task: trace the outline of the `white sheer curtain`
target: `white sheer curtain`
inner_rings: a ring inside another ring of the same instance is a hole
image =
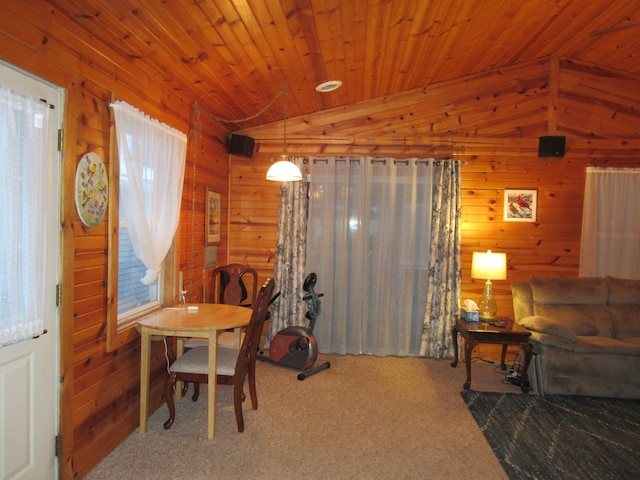
[[[640,169],[620,168],[607,168],[587,167],[583,211],[580,264],[579,276],[585,277],[610,275],[621,278],[640,279],[640,217],[637,206],[640,195]]]
[[[186,156],[187,136],[177,130],[147,116],[125,102],[117,101],[110,105],[114,110],[121,170],[120,191],[121,200],[120,215],[128,219],[127,226],[133,248],[136,255],[148,268],[142,283],[150,285],[155,282],[160,271],[162,263],[171,245],[179,220]]]
[[[430,253],[432,189],[432,162],[425,160],[402,160],[362,158],[312,158],[309,220],[307,240],[307,271],[319,275],[315,291],[324,294],[321,313],[314,332],[321,351],[344,354],[419,355],[425,316]]]
[[[0,181],[0,347],[20,342],[42,333],[44,324],[44,272],[46,268],[47,245],[45,223],[47,188],[47,144],[49,109],[47,104],[37,99],[26,97],[0,86],[0,164],[2,171]]]

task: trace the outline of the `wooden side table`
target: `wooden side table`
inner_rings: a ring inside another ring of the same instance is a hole
[[[468,322],[458,315],[455,325],[451,329],[455,357],[450,366],[456,367],[458,362],[458,333],[465,338],[465,359],[467,379],[463,386],[466,391],[471,387],[471,360],[472,352],[477,344],[482,343],[502,344],[501,368],[506,371],[505,358],[507,345],[518,345],[520,350],[524,353],[524,362],[522,366],[521,389],[524,394],[528,392],[526,377],[527,371],[532,355],[532,347],[527,341],[531,333],[509,318],[496,318],[497,321],[506,323],[503,327],[493,325],[484,321],[476,322]]]
[[[138,326],[141,333],[141,372],[140,395],[140,432],[145,433],[147,429],[148,405],[151,365],[151,337],[162,337],[173,336],[178,337],[177,350],[177,356],[181,355],[183,351],[183,342],[185,337],[206,338],[208,343],[208,438],[213,439],[215,434],[217,351],[217,340],[218,332],[232,328],[238,330],[249,323],[252,315],[252,309],[234,305],[210,303],[206,304],[192,304],[196,309],[191,311],[186,308],[168,308],[160,310],[139,321]],[[236,339],[240,338],[239,330]]]

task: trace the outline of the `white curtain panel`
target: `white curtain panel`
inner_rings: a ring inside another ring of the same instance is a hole
[[[319,278],[314,291],[324,294],[321,313],[316,324],[315,334],[320,351],[343,354],[406,355],[419,355],[426,308],[427,282],[430,254],[432,187],[432,162],[428,160],[404,160],[361,158],[312,158],[310,190],[309,221],[307,239],[307,272],[316,272]]]
[[[608,275],[621,278],[640,279],[640,214],[638,214],[637,204],[640,197],[640,169],[622,168],[607,168],[587,167],[586,174],[582,227],[579,276],[583,277],[602,276]]]
[[[47,245],[46,230],[43,226],[47,224],[46,217],[47,180],[48,175],[47,148],[49,109],[47,104],[37,99],[26,97],[0,86],[0,164],[2,172],[0,179],[0,249],[0,347],[20,342],[41,334],[44,326],[44,272],[46,268]]]
[[[150,285],[155,282],[160,271],[162,263],[170,247],[178,225],[180,212],[186,157],[187,136],[177,130],[149,117],[125,102],[118,101],[111,104],[115,115],[118,149],[120,160],[120,216],[126,217],[128,231],[135,254],[148,269],[142,283]]]

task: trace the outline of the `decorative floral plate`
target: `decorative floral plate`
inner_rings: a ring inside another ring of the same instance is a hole
[[[102,220],[106,211],[108,202],[108,175],[103,162],[99,155],[93,152],[90,152],[83,155],[77,167],[75,180],[76,204],[77,211],[82,222],[89,227],[96,227]]]

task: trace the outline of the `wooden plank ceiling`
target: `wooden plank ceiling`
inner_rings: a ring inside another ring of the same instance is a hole
[[[546,58],[554,55],[629,73],[640,74],[640,2],[632,0],[339,0],[45,0],[53,14],[71,18],[96,50],[106,52],[113,68],[144,72],[165,82],[169,88],[186,93],[198,102],[200,109],[214,117],[245,121],[228,124],[231,132],[282,120],[284,113],[283,85],[288,85],[287,116],[294,117],[388,96],[458,78]],[[343,87],[331,93],[317,93],[315,86],[329,80],[342,80]]]

